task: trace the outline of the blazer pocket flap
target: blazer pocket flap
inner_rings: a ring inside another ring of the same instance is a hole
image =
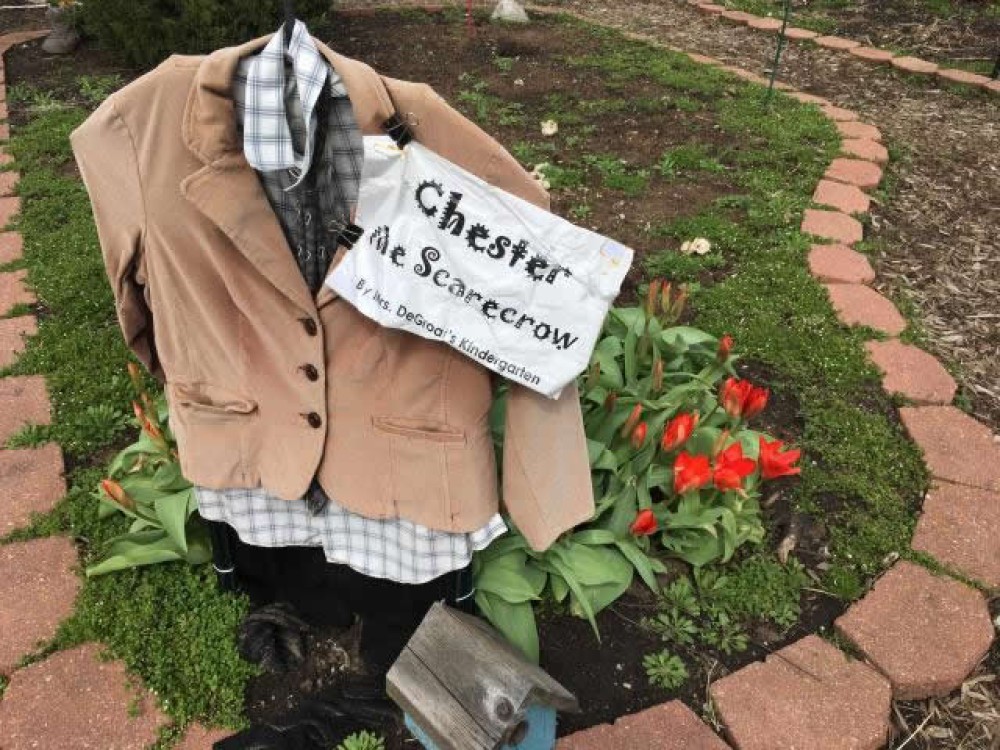
[[[173,384],[171,388],[171,402],[181,408],[197,414],[216,415],[224,416],[229,415],[251,414],[257,410],[257,402],[239,395],[220,387],[202,383],[196,384]]]
[[[405,437],[444,443],[465,443],[467,439],[465,431],[443,422],[427,419],[419,419],[395,417],[384,417],[372,416],[373,427],[384,432]]]

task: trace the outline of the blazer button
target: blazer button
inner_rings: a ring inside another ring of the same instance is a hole
[[[322,426],[322,419],[320,415],[316,412],[312,412],[307,415],[307,420],[310,426],[314,428],[318,428]]]
[[[301,368],[306,376],[310,381],[316,381],[319,377],[319,373],[316,367],[311,364],[307,364]]]
[[[307,334],[310,336],[316,336],[318,332],[318,327],[315,321],[311,318],[302,318],[301,321]]]

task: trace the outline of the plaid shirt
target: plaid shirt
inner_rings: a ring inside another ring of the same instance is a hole
[[[242,60],[235,75],[232,90],[238,124],[242,128],[246,159],[257,169],[262,186],[285,231],[304,277],[315,295],[325,277],[336,243],[336,235],[357,199],[363,156],[362,138],[341,78],[319,53],[301,22],[297,21],[288,50],[292,60],[285,59],[284,34],[278,33],[260,54]],[[436,531],[402,519],[369,519],[346,510],[329,499],[315,480],[306,497],[290,502],[272,495],[262,488],[217,490],[194,487],[201,516],[230,524],[245,543],[267,547],[295,545],[322,546],[328,561],[347,565],[365,575],[418,585],[468,565],[475,550],[483,549],[508,529],[498,514],[482,528],[469,534]]]

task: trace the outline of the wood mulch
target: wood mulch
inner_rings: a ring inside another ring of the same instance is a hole
[[[785,49],[778,79],[856,112],[882,130],[892,158],[887,170],[888,202],[874,201],[866,237],[877,248],[872,259],[878,277],[875,286],[902,306],[927,336],[921,344],[954,371],[961,388],[960,398],[973,416],[1000,432],[1000,102],[985,93],[960,91],[911,77],[808,44],[793,43]],[[541,4],[565,8],[604,24],[653,37],[663,44],[693,50],[761,74],[770,67],[775,52],[775,37],[702,15],[684,1],[624,2],[617,0],[563,0]]]

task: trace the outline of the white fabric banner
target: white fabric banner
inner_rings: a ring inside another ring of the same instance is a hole
[[[365,232],[325,281],[365,316],[384,326],[398,328],[448,344],[506,378],[553,398],[586,368],[609,307],[617,295],[633,258],[633,250],[598,234],[579,227],[512,194],[492,186],[414,141],[400,150],[388,136],[364,136],[364,162],[355,221]]]

